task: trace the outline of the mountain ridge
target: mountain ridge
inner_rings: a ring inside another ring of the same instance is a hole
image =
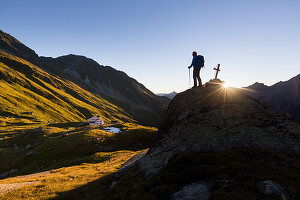
[[[174,91],[173,92],[167,93],[157,93],[158,96],[165,96],[169,98],[169,99],[173,99],[178,93]]]
[[[128,76],[125,72],[119,71],[109,66],[104,66],[99,64],[95,61],[93,59],[78,55],[71,54],[54,58],[50,57],[38,56],[34,51],[23,44],[12,36],[0,30],[0,49],[24,59],[32,63],[55,76],[58,76],[71,81],[88,91],[92,93],[97,94],[120,107],[136,119],[142,124],[159,126],[164,116],[165,110],[170,100],[157,96],[142,84],[138,82],[133,78]]]
[[[298,120],[300,119],[300,90],[299,92],[300,86],[300,74],[299,74],[286,81],[281,81],[274,84],[270,86],[267,86],[262,83],[255,83],[249,86],[244,88],[244,92],[249,95],[268,105],[277,110],[284,113],[289,114],[295,119]]]
[[[74,121],[83,121],[95,114],[99,114],[107,123],[112,120],[123,121],[134,121],[126,112],[114,105],[99,96],[94,95],[71,82],[67,80],[63,80],[56,76],[57,77],[52,76],[38,67],[21,58],[8,54],[0,50],[0,74],[1,80],[0,85],[1,89],[0,93],[1,103],[0,111],[4,117],[5,116],[9,117],[13,116],[21,118],[28,118],[36,121],[51,122]],[[22,113],[32,112],[31,116]]]

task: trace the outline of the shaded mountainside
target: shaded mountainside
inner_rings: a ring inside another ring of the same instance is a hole
[[[83,88],[93,93],[96,93],[110,102],[119,106],[141,123],[146,124],[156,125],[160,124],[164,116],[165,111],[169,101],[167,98],[157,96],[141,84],[121,71],[116,70],[112,67],[100,65],[95,61],[84,56],[72,55],[63,56],[56,58],[44,57],[40,57],[32,50],[13,37],[1,31],[0,34],[0,49],[8,53],[27,60],[47,71],[47,72],[61,77],[71,81]]]
[[[245,88],[245,92],[249,95],[270,106],[275,109],[284,113],[289,114],[295,119],[300,120],[300,74],[287,81],[277,83],[271,86],[267,86],[262,83],[255,83],[252,85]]]
[[[123,72],[116,70],[112,67],[99,65],[98,63],[91,59],[82,56],[72,55],[64,56],[56,58],[40,57],[40,66],[53,73],[72,81],[88,90],[108,97],[108,100],[113,102],[123,108],[138,120],[146,124],[158,124],[162,119],[164,111],[168,103],[165,99],[158,97],[140,83]]]
[[[35,63],[38,59],[38,55],[31,49],[27,47],[15,38],[8,34],[0,30],[0,50],[4,51],[9,54],[11,54],[29,61],[33,63]]]
[[[141,170],[147,175],[155,173],[162,167],[166,165],[168,159],[173,155],[180,152],[219,151],[228,150],[239,147],[247,147],[266,148],[276,150],[300,153],[299,141],[300,137],[300,125],[292,121],[285,115],[281,114],[256,100],[248,96],[237,89],[225,89],[221,87],[209,87],[197,89],[191,89],[177,95],[171,102],[167,111],[167,119],[160,130],[160,138],[153,146],[140,164]]]
[[[99,114],[105,121],[109,122],[110,120],[127,121],[134,121],[125,111],[104,99],[98,95],[94,95],[71,82],[60,78],[52,76],[34,65],[25,60],[0,51],[0,99],[1,103],[0,108],[0,115],[8,117],[28,118],[37,121],[50,122],[73,121],[83,121],[95,114]]]

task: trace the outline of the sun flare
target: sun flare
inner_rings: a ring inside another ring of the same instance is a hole
[[[228,88],[229,86],[230,85],[226,82],[225,82],[221,85],[225,88]]]

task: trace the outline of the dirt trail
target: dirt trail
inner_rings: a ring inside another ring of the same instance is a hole
[[[2,195],[6,193],[19,188],[28,185],[30,185],[42,182],[40,181],[30,181],[32,182],[24,181],[26,182],[12,183],[6,183],[0,184],[0,195]],[[50,174],[50,171],[46,171],[42,172],[36,173],[25,175],[14,177],[12,178],[30,178],[30,177],[46,175]],[[9,177],[8,179],[10,179]]]
[[[25,175],[14,177],[17,178],[27,178],[36,176],[47,175],[51,173],[50,171],[51,170],[47,171],[36,173]]]
[[[8,192],[27,185],[37,184],[35,183],[39,183],[42,181],[32,181],[34,182],[30,182],[14,183],[0,184],[0,195],[2,195]]]

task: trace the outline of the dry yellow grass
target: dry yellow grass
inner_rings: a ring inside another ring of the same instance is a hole
[[[134,151],[116,151],[118,152],[103,153],[99,153],[94,156],[101,158],[107,156],[111,157],[110,159],[100,163],[95,164],[85,163],[79,165],[52,170],[50,174],[25,178],[23,177],[7,178],[9,179],[0,180],[0,184],[5,184],[41,181],[33,185],[28,185],[11,191],[1,196],[0,195],[0,199],[5,200],[15,200],[24,199],[28,200],[39,199],[47,199],[60,197],[62,193],[68,192],[87,184],[100,179],[109,175],[117,171],[121,166],[125,162],[134,155],[138,153]],[[96,196],[101,192],[99,187],[99,191],[94,191]],[[73,195],[69,194],[67,198]],[[76,195],[76,192],[73,193]]]

